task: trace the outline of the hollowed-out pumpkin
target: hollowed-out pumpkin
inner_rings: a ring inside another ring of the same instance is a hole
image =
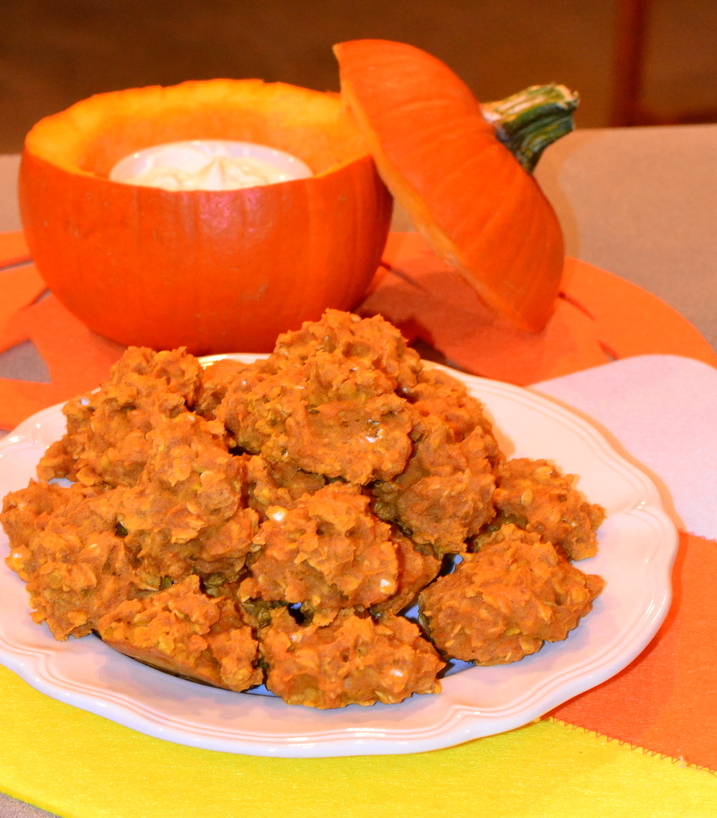
[[[101,94],[40,121],[27,136],[20,172],[20,204],[24,230],[38,270],[57,297],[92,330],[121,343],[167,348],[185,345],[194,353],[271,350],[278,333],[318,318],[326,307],[350,309],[359,299],[379,263],[390,221],[391,197],[378,175],[364,138],[336,95],[256,80],[211,80]],[[169,191],[108,181],[108,173],[119,159],[144,147],[190,139],[227,139],[259,143],[283,150],[305,161],[316,175],[311,178],[233,191]]]
[[[407,44],[380,40],[358,40],[334,46],[340,69],[342,94],[366,137],[383,180],[410,215],[415,225],[446,263],[457,269],[472,283],[485,302],[518,326],[535,331],[542,329],[552,311],[563,270],[564,255],[562,233],[554,211],[533,178],[497,138],[471,91],[446,65],[428,53]]]

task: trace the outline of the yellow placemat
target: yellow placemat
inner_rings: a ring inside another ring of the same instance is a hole
[[[312,818],[439,817],[489,815],[496,818],[569,816],[573,818],[634,818],[688,815],[692,818],[714,818],[717,801],[717,777],[559,723],[545,721],[505,734],[438,751],[411,755],[299,760],[261,758],[196,750],[147,737],[94,715],[66,706],[35,691],[7,669],[0,668],[0,790],[67,818],[194,818],[205,815],[214,818],[308,816]]]

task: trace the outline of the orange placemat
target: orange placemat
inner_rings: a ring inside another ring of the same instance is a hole
[[[627,668],[607,682],[557,708],[551,715],[565,722],[717,772],[717,643],[714,637],[714,589],[717,585],[717,543],[683,533],[673,575],[673,604],[657,636],[644,652]]]

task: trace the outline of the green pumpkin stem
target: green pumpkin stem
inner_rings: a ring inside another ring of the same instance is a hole
[[[578,94],[561,85],[532,86],[500,101],[482,104],[481,108],[485,117],[493,126],[500,141],[505,144],[527,171],[532,172],[545,148],[574,129],[573,114],[579,104]]]

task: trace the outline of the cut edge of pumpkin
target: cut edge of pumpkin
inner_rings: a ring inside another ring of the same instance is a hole
[[[284,83],[269,83],[256,79],[233,80],[217,79],[185,82],[172,86],[150,86],[94,95],[36,123],[25,139],[25,151],[73,174],[106,179],[115,162],[134,152],[157,144],[192,139],[231,139],[258,143],[281,149],[305,161],[317,176],[324,176],[366,156],[369,152],[363,136],[344,107],[338,93],[316,91]]]

